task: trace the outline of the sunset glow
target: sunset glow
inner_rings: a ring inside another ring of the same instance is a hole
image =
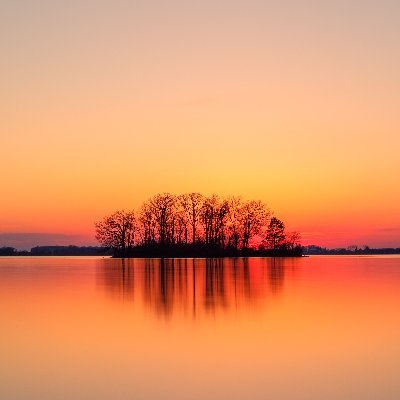
[[[4,1],[0,6],[0,46],[2,50],[0,110],[0,168],[3,188],[0,199],[0,244],[26,248],[39,244],[95,244],[93,223],[114,210],[136,208],[154,193],[200,192],[205,194],[236,195],[265,201],[277,216],[285,220],[289,229],[302,232],[303,243],[331,247],[352,245],[400,246],[400,191],[397,179],[400,163],[400,86],[399,71],[400,3],[391,1],[363,1],[309,2],[289,0],[278,2],[259,1],[145,2],[115,2],[75,1],[63,4],[40,0],[36,1]]]

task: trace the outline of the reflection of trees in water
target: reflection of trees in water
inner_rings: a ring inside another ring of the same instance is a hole
[[[206,309],[213,309],[220,306],[224,308],[227,306],[227,301],[225,297],[225,287],[224,272],[223,259],[206,259],[205,279],[206,283],[205,288],[205,299],[204,303]]]
[[[131,259],[102,259],[101,272],[101,283],[110,294],[113,297],[124,299],[133,299],[135,290],[133,260]]]
[[[272,258],[270,263],[268,266],[269,283],[272,291],[273,293],[277,293],[281,291],[283,288],[284,281],[285,269],[282,258]]]
[[[174,286],[174,260],[168,261],[166,262],[163,258],[160,261],[158,278],[159,276],[159,300],[155,303],[159,306],[168,314],[172,309],[173,304]]]
[[[280,258],[261,259],[233,258],[231,259],[128,259],[124,260],[112,259],[98,260],[102,264],[99,269],[98,280],[101,286],[114,297],[137,302],[142,299],[144,306],[164,315],[169,315],[178,310],[188,315],[195,317],[198,313],[222,310],[252,305],[256,302],[271,295],[279,294],[283,289],[286,268],[286,259]]]

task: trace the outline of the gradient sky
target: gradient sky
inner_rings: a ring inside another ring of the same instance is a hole
[[[176,193],[194,191],[224,195],[235,194],[263,200],[293,229],[301,231],[306,244],[315,243],[330,247],[353,244],[379,246],[400,246],[400,191],[398,181],[400,162],[400,1],[305,1],[209,1],[51,1],[3,0],[0,5],[0,166],[2,186],[0,198],[0,244],[28,247],[35,244],[94,243],[93,222],[116,209],[138,207],[148,196],[165,191]]]

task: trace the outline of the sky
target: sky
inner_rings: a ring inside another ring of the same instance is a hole
[[[197,191],[205,194],[234,195],[263,200],[290,229],[301,231],[304,244],[317,244],[329,247],[353,245],[400,246],[400,192],[398,181],[400,162],[400,2],[388,0],[306,1],[205,0],[201,2],[148,0],[144,1],[97,1],[3,0],[0,4],[0,161],[1,181],[0,204],[0,244],[24,248],[46,244],[95,244],[93,222],[118,209],[136,209],[151,195],[162,192],[180,193]]]

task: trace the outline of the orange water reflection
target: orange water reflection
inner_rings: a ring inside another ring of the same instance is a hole
[[[311,257],[298,259],[152,260],[125,260],[93,258],[0,258],[0,399],[56,400],[61,399],[107,400],[154,399],[194,400],[245,399],[313,400],[374,399],[398,400],[400,396],[398,373],[400,366],[400,257]]]
[[[263,302],[270,296],[277,295],[284,289],[285,273],[295,274],[295,264],[288,259],[274,258],[255,259],[251,260],[246,258],[222,259],[127,259],[113,260],[109,259],[99,261],[98,278],[98,286],[113,298],[125,301],[139,302],[156,313],[168,316],[178,313],[193,317],[205,314],[234,311],[247,307],[254,307]]]

